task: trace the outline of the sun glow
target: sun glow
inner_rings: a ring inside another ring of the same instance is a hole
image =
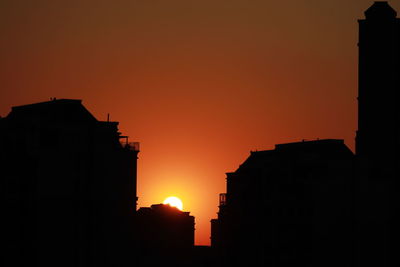
[[[175,207],[179,209],[179,210],[183,210],[183,205],[182,201],[178,198],[173,196],[166,198],[163,203],[163,204],[167,204],[173,207]]]

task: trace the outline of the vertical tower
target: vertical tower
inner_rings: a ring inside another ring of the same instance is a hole
[[[365,19],[359,20],[359,65],[358,130],[356,140],[356,153],[357,157],[356,176],[357,245],[356,252],[357,266],[400,266],[398,257],[400,232],[398,226],[400,222],[397,216],[400,210],[399,205],[400,197],[398,193],[399,189],[399,183],[400,117],[400,105],[399,101],[400,81],[400,19],[396,18],[397,14],[395,10],[391,8],[387,2],[377,1],[365,13]]]
[[[399,151],[399,141],[400,137],[399,132],[400,114],[399,102],[400,51],[400,19],[396,18],[397,13],[387,2],[381,1],[376,1],[365,13],[366,19],[359,20],[359,94],[358,101],[359,107],[358,130],[356,140],[356,154],[362,157],[373,158],[380,158],[384,160],[393,159],[396,151]]]

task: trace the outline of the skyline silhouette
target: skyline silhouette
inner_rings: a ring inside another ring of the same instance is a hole
[[[398,219],[397,213],[399,209],[398,182],[400,175],[400,157],[398,153],[400,146],[400,111],[398,107],[400,80],[400,21],[395,10],[385,1],[376,1],[364,12],[365,18],[359,20],[359,37],[358,128],[356,136],[356,150],[354,154],[345,144],[343,140],[326,139],[279,144],[273,150],[255,151],[242,163],[236,171],[227,173],[226,192],[221,194],[218,217],[212,220],[212,247],[216,252],[218,264],[227,266],[398,266]]]
[[[2,1],[0,9],[4,33],[0,38],[1,67],[0,114],[5,117],[11,106],[44,101],[51,96],[83,99],[89,110],[100,120],[105,120],[110,111],[110,117],[121,122],[121,131],[142,142],[143,152],[138,163],[140,177],[138,186],[139,206],[148,206],[160,202],[169,195],[178,195],[196,218],[196,244],[209,244],[209,221],[217,213],[218,194],[224,191],[225,182],[221,174],[238,166],[250,150],[262,150],[275,144],[320,138],[343,138],[350,148],[354,151],[354,133],[356,129],[356,67],[357,19],[373,1],[335,1],[331,3],[313,3],[257,1],[250,5],[246,2],[234,0],[230,4],[187,1],[171,1],[168,6],[164,3],[138,3],[134,1],[119,1],[119,7],[103,3],[70,4],[69,8],[60,8],[59,4],[44,0],[41,6],[16,4],[11,1]],[[398,2],[389,2],[398,9]]]

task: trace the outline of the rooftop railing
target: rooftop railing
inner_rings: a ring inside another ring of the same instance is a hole
[[[128,149],[134,151],[140,151],[140,143],[138,142],[121,142],[121,144],[123,148]]]
[[[227,200],[227,194],[225,193],[221,193],[219,196],[219,206],[226,206]]]

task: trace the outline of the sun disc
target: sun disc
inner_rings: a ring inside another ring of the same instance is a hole
[[[166,198],[163,203],[163,204],[167,204],[173,207],[175,207],[179,209],[179,210],[183,210],[183,205],[182,201],[178,198],[173,196]]]

